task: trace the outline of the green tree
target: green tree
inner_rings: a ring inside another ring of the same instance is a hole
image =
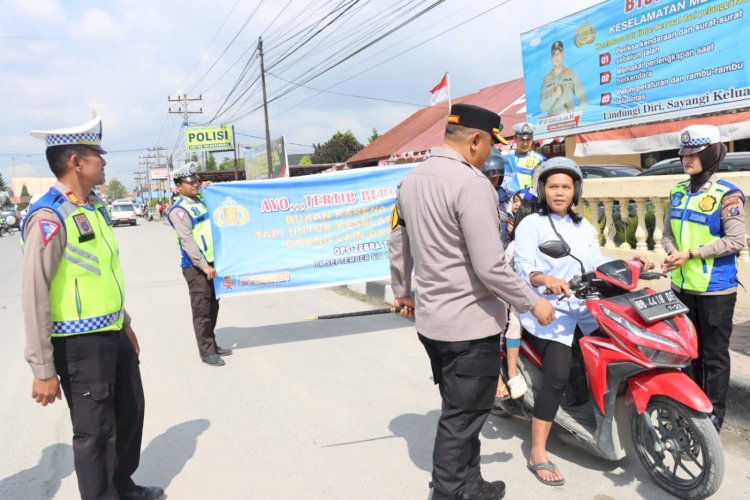
[[[310,157],[310,155],[305,155],[300,159],[299,164],[301,166],[303,166],[312,165],[313,163]]]
[[[123,198],[127,191],[124,185],[120,181],[116,179],[112,179],[107,186],[107,196],[108,200],[113,201],[120,198]]]
[[[207,161],[205,170],[211,172],[216,171],[217,169],[217,165],[216,160],[213,154],[214,153],[209,153]]]
[[[29,197],[30,195],[30,194],[26,185],[27,184],[23,184],[21,192],[21,197]]]
[[[374,141],[380,137],[380,135],[376,127],[372,129],[372,134],[369,138],[368,140],[369,140],[368,144],[372,144]]]
[[[314,151],[310,158],[314,164],[343,162],[365,147],[356,139],[350,129],[343,133],[338,130],[325,144],[313,144]]]
[[[6,191],[8,187],[7,186],[2,174],[0,174],[0,191]]]

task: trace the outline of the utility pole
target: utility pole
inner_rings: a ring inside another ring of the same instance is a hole
[[[268,112],[268,107],[266,87],[264,65],[264,57],[263,52],[262,37],[259,37],[258,42],[258,48],[260,60],[260,65],[262,86],[263,104],[264,108],[265,124],[266,147],[267,151],[268,174],[268,178],[272,179],[272,157],[270,135]]]
[[[187,127],[189,124],[188,116],[192,114],[203,114],[202,107],[197,111],[192,111],[188,110],[188,104],[191,102],[202,101],[202,94],[197,98],[188,98],[186,94],[181,95],[183,96],[178,96],[175,100],[168,96],[168,102],[178,102],[182,104],[182,108],[173,111],[170,105],[168,113],[173,114],[179,114],[183,115],[183,127]],[[188,154],[185,150],[185,157],[186,161],[189,161]]]
[[[150,160],[154,157],[150,156],[145,156],[141,155],[139,158],[139,164],[144,165],[146,173],[146,182],[149,195],[149,205],[152,198],[151,176],[150,173]]]
[[[143,180],[146,178],[144,177],[145,171],[134,171],[134,180],[136,183],[136,193],[138,198],[138,194],[143,200]]]
[[[152,153],[156,153],[156,156],[151,155],[150,158],[155,158],[157,161],[156,166],[161,168],[162,164],[161,161],[162,151],[166,151],[166,148],[157,146],[152,148],[147,148],[147,152],[148,151]],[[167,178],[166,182],[168,185],[171,175],[171,171],[167,165]],[[159,188],[161,188],[164,181],[160,179],[158,182]],[[164,190],[166,195],[166,187]]]

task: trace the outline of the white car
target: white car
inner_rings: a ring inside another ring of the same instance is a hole
[[[133,204],[131,203],[117,203],[117,202],[112,205],[111,211],[112,221],[114,226],[121,224],[137,225],[137,220]]]
[[[133,203],[134,211],[136,216],[143,216],[143,205],[140,203]]]

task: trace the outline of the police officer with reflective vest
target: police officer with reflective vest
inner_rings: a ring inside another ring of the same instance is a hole
[[[514,125],[516,149],[512,152],[503,155],[505,162],[505,175],[502,186],[505,192],[505,196],[501,197],[501,202],[508,202],[511,195],[523,189],[533,189],[535,185],[534,173],[547,157],[534,151],[533,126],[526,122],[518,124]]]
[[[195,171],[195,163],[190,162],[173,173],[173,178],[180,195],[169,211],[168,220],[176,232],[180,249],[182,273],[188,285],[195,335],[201,360],[205,363],[214,366],[221,366],[225,364],[221,357],[231,355],[233,351],[216,345],[215,330],[219,309],[219,301],[216,296],[212,281],[215,277],[213,240],[208,210],[200,193],[201,183]]]
[[[721,142],[719,128],[708,125],[692,125],[681,131],[679,152],[685,173],[689,174],[690,178],[675,185],[670,194],[670,206],[665,218],[662,244],[668,255],[662,265],[663,272],[671,272],[672,286],[680,299],[690,310],[689,315],[697,327],[699,335],[699,357],[693,368],[694,375],[713,405],[712,421],[719,431],[723,422],[730,372],[729,344],[738,283],[737,258],[746,241],[744,214],[745,194],[736,186],[717,177],[717,172],[726,154],[726,146]]]
[[[81,126],[51,131],[35,131],[31,134],[46,141],[46,158],[58,182],[31,207],[22,227],[23,257],[22,298],[26,334],[25,357],[33,372],[32,399],[45,406],[61,398],[61,388],[69,407],[72,424],[74,460],[80,494],[83,499],[158,499],[164,494],[162,488],[137,486],[131,478],[139,463],[144,415],[144,398],[138,359],[139,345],[124,305],[124,285],[117,244],[107,206],[91,190],[105,182],[101,121],[98,117]]]

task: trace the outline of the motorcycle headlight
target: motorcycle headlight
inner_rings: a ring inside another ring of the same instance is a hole
[[[602,312],[609,318],[617,323],[629,332],[637,337],[661,344],[678,350],[682,347],[675,342],[642,328],[629,320],[606,307],[601,307]],[[643,346],[636,346],[649,360],[655,364],[677,366],[684,366],[690,362],[690,357],[684,355],[667,352]]]

